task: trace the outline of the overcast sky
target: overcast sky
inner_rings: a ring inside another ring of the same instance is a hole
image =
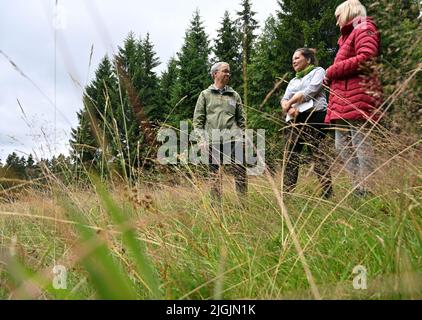
[[[4,162],[8,154],[14,151],[21,155],[36,154],[37,158],[48,157],[55,153],[68,153],[70,132],[70,128],[76,126],[76,112],[83,107],[81,99],[83,88],[93,76],[100,59],[107,53],[111,56],[118,48],[131,29],[137,36],[145,36],[148,31],[162,64],[157,69],[158,73],[166,66],[168,59],[180,50],[186,30],[192,17],[194,10],[199,9],[207,32],[213,39],[225,10],[229,10],[233,19],[236,11],[240,9],[240,0],[157,0],[153,1],[137,0],[58,0],[58,10],[55,10],[55,0],[0,0],[1,5],[0,22],[0,159]],[[277,0],[254,0],[251,8],[258,13],[256,17],[262,27],[266,18],[278,8]],[[89,66],[91,48],[93,46],[92,65]]]

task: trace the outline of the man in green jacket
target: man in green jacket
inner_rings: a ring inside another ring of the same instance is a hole
[[[198,131],[202,131],[207,138],[200,143],[203,149],[209,142],[209,167],[211,174],[211,193],[212,197],[221,203],[221,184],[220,165],[229,163],[233,164],[233,173],[235,177],[236,189],[241,196],[247,194],[247,178],[244,155],[244,132],[246,125],[246,118],[241,99],[239,94],[230,87],[228,85],[230,78],[230,67],[228,63],[224,62],[218,62],[212,66],[210,72],[213,82],[207,89],[201,92],[198,98],[194,112],[193,123],[194,129]]]

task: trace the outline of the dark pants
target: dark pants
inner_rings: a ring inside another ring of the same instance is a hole
[[[237,194],[243,197],[247,192],[247,173],[245,165],[245,150],[243,142],[230,142],[228,143],[212,144],[210,147],[209,166],[210,174],[211,194],[212,198],[220,203],[222,195],[222,183],[219,169],[221,165],[229,165],[230,171],[234,176]]]
[[[294,122],[285,131],[285,138],[287,154],[287,161],[284,173],[284,190],[288,192],[292,191],[295,187],[298,179],[299,166],[303,160],[302,152],[305,146],[309,154],[307,160],[314,161],[314,171],[318,178],[323,188],[323,196],[328,197],[332,194],[332,190],[331,175],[329,171],[329,160],[327,152],[322,148],[327,142],[327,126],[324,122],[326,111],[301,112]]]

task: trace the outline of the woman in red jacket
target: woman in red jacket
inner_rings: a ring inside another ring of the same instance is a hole
[[[357,0],[348,0],[339,5],[334,13],[341,31],[341,35],[338,41],[339,49],[333,64],[327,69],[325,82],[330,85],[330,95],[325,122],[335,124],[335,140],[336,148],[345,164],[346,169],[352,176],[354,187],[354,193],[358,195],[364,195],[368,193],[366,180],[372,170],[371,165],[372,148],[365,130],[378,120],[378,110],[381,104],[381,88],[379,80],[370,66],[374,65],[379,54],[380,37],[375,24],[372,19],[366,16],[366,8]]]

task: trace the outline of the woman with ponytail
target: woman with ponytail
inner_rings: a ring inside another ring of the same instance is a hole
[[[293,56],[292,63],[296,76],[289,83],[281,102],[282,109],[287,115],[286,121],[290,124],[285,131],[285,159],[283,167],[284,171],[283,179],[284,191],[291,192],[296,185],[298,177],[300,158],[305,145],[314,163],[314,171],[318,177],[322,186],[322,197],[329,198],[332,194],[332,189],[327,154],[320,149],[321,143],[327,135],[327,127],[324,122],[326,114],[327,103],[325,93],[322,86],[325,74],[325,70],[317,65],[316,50],[307,48],[300,48],[295,51]]]

